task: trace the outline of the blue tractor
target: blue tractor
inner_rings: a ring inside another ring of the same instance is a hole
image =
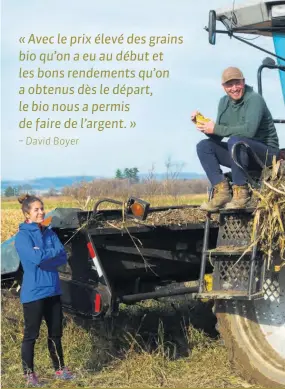
[[[219,330],[230,353],[230,357],[242,372],[245,378],[251,379],[267,387],[285,387],[285,267],[283,266],[277,276],[273,273],[264,272],[262,291],[264,293],[263,298],[246,301],[236,300],[226,300],[218,299],[215,303],[215,312],[217,316]],[[209,12],[209,21],[207,29],[209,36],[209,43],[215,45],[218,34],[226,34],[232,39],[236,39],[264,52],[268,55],[258,69],[257,78],[258,92],[262,95],[262,69],[271,69],[278,72],[284,101],[285,104],[285,1],[262,0],[264,1],[249,1],[240,5],[231,4],[227,9],[213,10]],[[237,230],[232,228],[231,239],[234,234],[236,239],[241,240],[244,216],[240,214],[232,215],[236,220],[226,221],[225,228],[230,231],[230,224],[239,223]],[[275,53],[258,46],[253,39],[247,39],[252,36],[265,36],[272,39]],[[260,262],[257,252],[253,250],[248,265],[252,269],[250,276],[256,277],[258,271],[253,269]],[[220,278],[225,270],[225,257],[220,260]],[[273,120],[278,124],[284,124],[285,120],[281,118]],[[224,28],[218,31],[216,27],[217,22],[222,23]],[[239,268],[239,275],[242,274],[243,268]],[[246,38],[239,34],[248,34]],[[283,214],[283,226],[285,223],[285,218]],[[249,289],[253,284],[249,282]]]

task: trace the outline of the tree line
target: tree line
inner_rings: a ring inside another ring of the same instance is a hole
[[[115,178],[118,179],[127,179],[134,183],[140,182],[139,181],[139,176],[138,178],[139,169],[136,167],[132,167],[134,168],[126,168],[122,170],[121,169],[117,169],[115,174]]]
[[[10,186],[8,186],[4,191],[4,196],[7,197],[15,197],[19,196],[24,193],[31,193],[32,191],[32,186],[28,184],[24,184],[26,185]]]

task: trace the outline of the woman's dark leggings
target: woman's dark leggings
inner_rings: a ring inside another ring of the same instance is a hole
[[[46,322],[48,330],[48,348],[54,369],[57,370],[64,368],[64,362],[61,342],[62,332],[62,308],[60,296],[58,295],[23,304],[24,320],[24,336],[22,344],[22,362],[24,374],[34,372],[34,348],[37,337],[38,339],[42,319],[44,318]]]

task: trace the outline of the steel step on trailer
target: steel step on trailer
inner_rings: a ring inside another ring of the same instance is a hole
[[[252,252],[252,250],[247,248],[248,247],[231,247],[233,248],[227,247],[228,248],[220,246],[215,249],[205,251],[206,255],[210,257],[219,256],[236,256],[240,257],[241,255],[246,256],[250,256]]]
[[[210,216],[208,213],[206,217],[199,282],[199,293],[194,297],[204,299],[236,299],[249,300],[263,297],[263,285],[265,273],[265,266],[264,259],[257,247],[251,243],[251,238],[253,218],[252,209],[245,209],[243,210],[221,210],[219,214],[219,228],[217,240],[215,248],[210,249],[208,245],[208,240],[210,221]],[[213,267],[211,289],[207,288],[205,284],[205,266],[209,261]],[[256,235],[253,240],[256,241]],[[255,234],[258,233],[256,229]]]
[[[199,299],[212,299],[233,300],[249,300],[254,299],[261,298],[265,295],[263,294],[265,293],[261,292],[249,295],[246,291],[230,290],[215,290],[208,292],[198,293],[195,297]]]

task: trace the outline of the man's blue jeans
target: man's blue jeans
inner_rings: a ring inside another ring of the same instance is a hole
[[[197,144],[197,153],[203,168],[212,186],[216,185],[225,179],[220,166],[231,168],[233,184],[238,185],[243,185],[247,183],[247,178],[243,172],[235,163],[231,157],[231,150],[234,144],[240,141],[246,142],[257,155],[262,162],[268,166],[272,164],[273,156],[278,154],[279,150],[268,146],[258,141],[249,138],[232,136],[228,139],[228,142],[223,142],[211,139],[204,139]],[[245,147],[238,147],[237,154],[238,161],[245,170],[251,169],[252,166],[256,166],[246,151]]]

